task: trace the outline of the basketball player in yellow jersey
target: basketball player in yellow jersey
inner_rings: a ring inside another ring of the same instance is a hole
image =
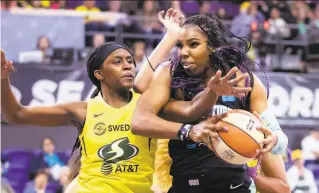
[[[121,108],[115,108],[109,105],[105,102],[100,94],[94,98],[89,100],[87,106],[87,112],[86,119],[82,133],[79,137],[81,142],[82,152],[82,158],[81,162],[82,166],[78,178],[78,192],[92,192],[93,188],[95,192],[151,192],[150,187],[152,184],[152,179],[154,163],[154,155],[156,147],[155,141],[141,136],[134,135],[130,132],[131,126],[131,120],[139,95],[132,91],[132,98],[130,102]]]

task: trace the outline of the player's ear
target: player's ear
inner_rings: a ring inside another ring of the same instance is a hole
[[[102,81],[104,79],[104,75],[103,72],[99,71],[101,70],[96,70],[94,71],[94,75],[98,80]]]

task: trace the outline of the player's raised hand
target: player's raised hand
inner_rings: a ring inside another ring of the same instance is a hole
[[[246,95],[251,91],[251,87],[239,87],[238,84],[249,76],[248,73],[242,74],[238,76],[236,76],[238,69],[237,67],[233,67],[224,77],[221,77],[221,72],[219,69],[216,73],[215,76],[212,77],[208,83],[208,87],[210,87],[216,94],[220,95],[231,96],[242,97]]]
[[[160,12],[159,11],[158,17],[159,21],[163,24],[169,34],[176,36],[177,39],[181,30],[181,26],[185,19],[183,14],[178,10],[173,10],[175,9],[171,8],[167,10],[165,16],[164,15],[165,11],[164,10]]]
[[[14,70],[13,64],[12,61],[7,61],[5,55],[4,51],[2,49],[1,52],[1,79],[7,79],[9,76],[10,72],[13,72]]]

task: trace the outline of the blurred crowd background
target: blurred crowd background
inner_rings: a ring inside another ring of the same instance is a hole
[[[181,10],[186,17],[197,14],[208,15],[214,14],[236,35],[251,41],[251,46],[247,54],[254,64],[251,68],[258,73],[264,69],[271,79],[276,80],[276,86],[284,82],[281,90],[273,87],[270,97],[277,94],[279,98],[286,95],[279,93],[287,90],[289,111],[282,113],[287,119],[281,123],[290,140],[289,148],[294,151],[284,154],[289,183],[294,193],[317,193],[319,185],[319,23],[319,3],[315,0],[275,1],[245,1],[241,0],[223,1],[110,1],[57,0],[49,1],[27,0],[1,1],[1,48],[5,50],[8,59],[13,60],[18,72],[13,74],[12,81],[16,97],[25,105],[51,104],[73,100],[85,100],[89,94],[91,85],[84,80],[86,75],[83,69],[87,55],[95,48],[108,41],[116,41],[123,42],[131,48],[137,62],[137,69],[147,61],[147,57],[156,46],[165,32],[157,18],[158,12],[172,7]],[[75,128],[44,128],[9,125],[2,120],[1,154],[2,192],[43,193],[62,192],[68,183],[69,168],[67,164],[76,135]],[[66,87],[85,91],[85,93],[65,95]],[[273,103],[278,106],[278,98],[272,98]],[[242,46],[233,39],[231,44]]]

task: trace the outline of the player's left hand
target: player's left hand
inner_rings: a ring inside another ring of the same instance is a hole
[[[273,132],[263,124],[263,121],[260,116],[257,112],[253,112],[253,113],[259,120],[262,124],[262,125],[260,128],[256,128],[260,131],[264,133],[265,137],[265,138],[262,142],[263,149],[262,149],[260,153],[263,154],[268,152],[272,150],[272,149],[275,145],[277,143],[278,137],[275,135],[273,135]]]
[[[208,87],[218,95],[233,96],[239,97],[243,97],[245,96],[252,90],[251,87],[242,87],[238,86],[239,83],[249,77],[249,74],[247,73],[236,76],[236,73],[237,73],[239,69],[237,67],[233,67],[225,76],[221,77],[221,72],[219,69],[216,73],[209,81],[208,83]],[[235,75],[236,77],[234,78]]]

